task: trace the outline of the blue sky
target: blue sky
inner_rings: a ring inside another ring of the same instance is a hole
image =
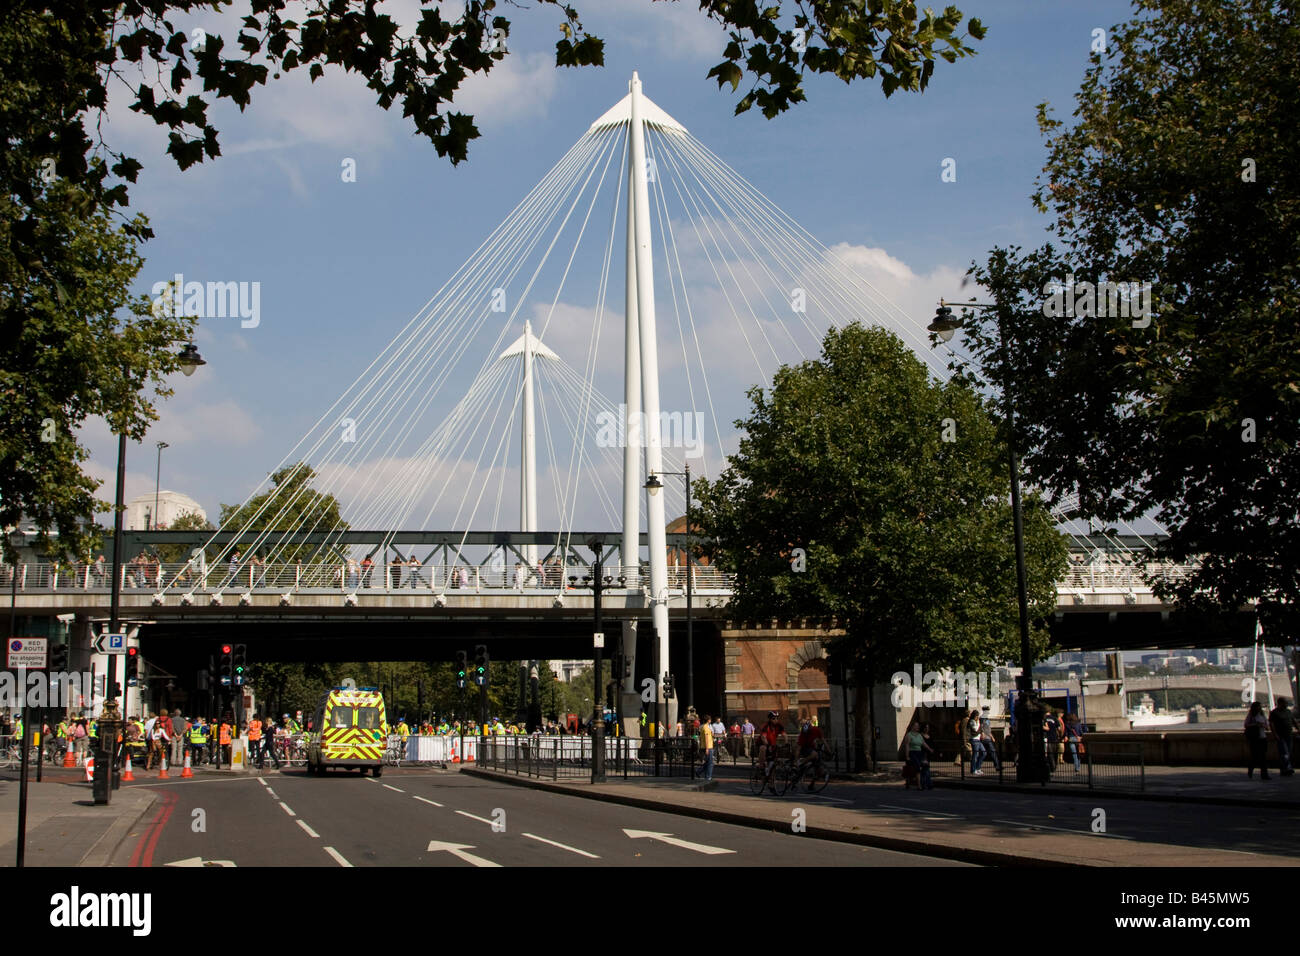
[[[334,71],[312,86],[302,71],[257,90],[249,110],[215,109],[224,156],[180,174],[162,153],[165,140],[114,91],[108,112],[107,139],[145,162],[132,207],[149,215],[158,237],[145,245],[139,292],[182,272],[187,280],[257,282],[261,292],[259,325],[243,329],[236,318],[203,319],[196,340],[209,364],[189,380],[181,377],[145,443],[128,448],[128,497],[154,490],[154,441],[163,440],[162,486],[194,496],[215,519],[218,503],[242,501],[481,242],[603,112],[624,96],[632,70],[638,70],[647,95],[822,243],[837,248],[922,326],[939,296],[961,298],[960,275],[995,244],[1039,244],[1047,222],[1027,201],[1045,154],[1035,122],[1035,104],[1046,99],[1068,120],[1096,30],[1129,17],[1125,2],[967,0],[962,9],[989,27],[977,57],[938,66],[928,92],[883,98],[876,85],[809,78],[806,102],[771,122],[756,111],[733,117],[737,95],[705,78],[726,44],[724,32],[689,3],[605,0],[577,4],[588,30],[605,39],[606,67],[559,71],[552,56],[560,17],[552,8],[501,8],[514,21],[507,60],[486,78],[473,80],[456,104],[474,115],[483,136],[471,144],[468,162],[453,168],[394,111],[380,111],[361,79]],[[715,396],[718,414],[728,422],[744,413],[743,385],[757,379],[740,365],[728,370],[725,348],[708,357],[727,392]],[[93,476],[110,479],[116,446],[102,421],[84,428]],[[432,418],[467,389],[484,355],[472,353],[450,376]],[[621,340],[622,272],[610,288],[609,343]],[[199,18],[192,25],[234,38],[233,18]],[[957,182],[941,182],[943,159],[956,159]],[[356,182],[341,181],[345,159],[356,161]],[[735,435],[715,434],[707,439],[724,450]],[[600,521],[600,513],[578,510],[579,524]],[[484,480],[471,472],[449,479],[469,484]],[[414,3],[394,7],[408,22]]]

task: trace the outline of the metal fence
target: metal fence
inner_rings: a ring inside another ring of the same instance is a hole
[[[1135,742],[1108,742],[1094,737],[1077,742],[1067,741],[1043,744],[1048,775],[1044,783],[1074,785],[1097,789],[1145,789],[1145,773],[1143,745]],[[936,742],[930,743],[941,754],[931,758],[931,775],[964,779],[974,776],[974,754],[959,741]],[[1005,747],[1005,741],[994,741],[992,755],[986,751],[980,762],[980,777],[999,784],[1017,783],[1015,752]]]
[[[593,742],[590,736],[501,736],[479,737],[477,763],[482,769],[552,780],[590,778]],[[697,741],[690,738],[654,740],[624,737],[605,738],[605,777],[681,777],[694,779],[703,763]]]

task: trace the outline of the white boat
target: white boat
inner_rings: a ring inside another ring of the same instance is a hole
[[[1136,708],[1131,708],[1128,712],[1127,717],[1131,724],[1132,729],[1138,729],[1176,725],[1187,723],[1188,717],[1186,713],[1177,714],[1169,713],[1158,714],[1154,712],[1153,702],[1148,699],[1142,699]]]

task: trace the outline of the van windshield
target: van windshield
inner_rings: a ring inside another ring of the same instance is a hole
[[[336,706],[332,711],[330,719],[330,723],[331,727],[336,729],[349,728],[353,725],[353,709],[345,706]]]
[[[379,729],[379,707],[357,707],[357,726],[363,729]]]

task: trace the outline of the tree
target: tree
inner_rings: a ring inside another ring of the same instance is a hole
[[[779,370],[770,393],[751,388],[752,415],[736,424],[745,437],[717,482],[697,482],[702,537],[717,539],[711,555],[737,573],[733,612],[745,619],[833,617],[846,634],[830,650],[856,672],[859,742],[869,739],[866,698],[870,686],[897,669],[976,669],[1019,656],[1018,619],[1005,446],[990,408],[964,381],[934,382],[918,359],[890,332],[854,325],[827,333],[820,359]],[[1029,597],[1038,613],[1055,607],[1055,583],[1066,568],[1066,547],[1041,502],[1032,494],[1024,504]],[[1048,643],[1041,625],[1033,632],[1035,655],[1042,657]]]
[[[1032,251],[996,248],[971,274],[1000,301],[1010,343],[1013,390],[1022,428],[1018,441],[1036,481],[1054,500],[1077,494],[1082,514],[1109,520],[1151,515],[1169,531],[1160,556],[1198,564],[1187,580],[1155,580],[1158,593],[1193,608],[1234,610],[1257,599],[1265,627],[1281,639],[1295,639],[1300,593],[1300,325],[1294,320],[1300,307],[1300,188],[1286,131],[1300,122],[1295,65],[1300,59],[1300,30],[1293,7],[1268,0],[1135,0],[1136,18],[1112,28],[1104,55],[1096,55],[1076,97],[1078,122],[1068,128],[1041,105],[1038,122],[1048,139],[1048,159],[1033,202],[1051,215],[1056,242]],[[998,346],[992,316],[983,317],[969,344],[976,361],[996,364]],[[1127,294],[1115,294],[1101,283],[1122,283]]]
[[[185,512],[180,515],[168,526],[167,531],[191,530],[214,531],[215,527],[207,520],[196,512]],[[189,559],[191,551],[186,545],[159,545],[157,549],[159,560],[167,564],[180,563]]]
[[[344,556],[336,541],[328,547],[309,543],[280,546],[275,533],[298,531],[326,533],[348,530],[349,526],[341,517],[338,501],[333,495],[322,493],[310,487],[311,480],[316,477],[313,469],[303,461],[271,474],[272,488],[252,498],[242,506],[221,504],[221,527],[237,531],[265,531],[271,534],[264,536],[254,535],[250,541],[236,542],[248,548],[253,540],[276,549],[275,560],[283,563],[337,561]]]

